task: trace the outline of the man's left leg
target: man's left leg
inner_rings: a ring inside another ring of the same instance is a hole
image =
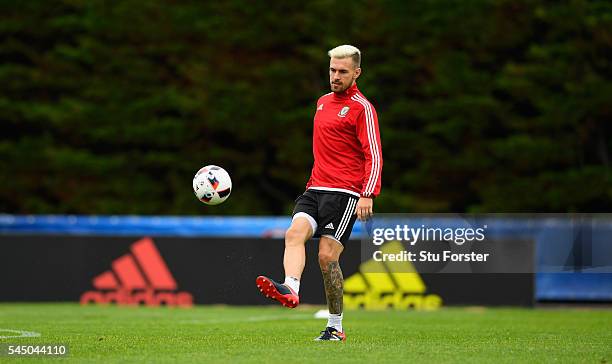
[[[335,340],[344,341],[346,337],[343,332],[342,324],[343,306],[343,275],[339,263],[339,258],[344,248],[340,242],[328,236],[322,236],[319,245],[319,253],[318,255],[320,268],[322,273],[329,312],[329,317],[327,327],[318,340]]]

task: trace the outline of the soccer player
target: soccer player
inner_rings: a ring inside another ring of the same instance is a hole
[[[329,73],[331,92],[318,98],[314,119],[313,145],[314,165],[305,191],[296,201],[291,225],[286,232],[284,258],[285,281],[281,284],[265,276],[257,276],[256,283],[262,293],[287,307],[294,308],[299,304],[300,279],[305,265],[305,243],[312,237],[320,237],[318,259],[323,278],[329,313],[327,327],[315,340],[345,341],[346,337],[342,327],[343,311],[343,277],[339,262],[339,258],[350,236],[355,219],[366,220],[373,215],[373,198],[379,194],[381,186],[382,157],[377,115],[373,106],[358,89],[356,82],[362,71],[360,67],[361,51],[352,45],[341,45],[329,51],[330,60]]]

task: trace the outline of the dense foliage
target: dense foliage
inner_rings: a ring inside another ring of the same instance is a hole
[[[567,212],[600,212],[612,210],[612,176],[610,170],[612,143],[612,4],[604,1],[413,1],[211,2],[66,0],[46,1],[0,2],[0,213],[287,214],[295,198],[303,189],[312,165],[311,136],[315,100],[328,91],[326,50],[346,42],[360,47],[364,54],[360,88],[379,110],[384,155],[383,192],[375,204],[377,212]],[[196,170],[204,164],[220,164],[232,174],[235,188],[228,203],[211,209],[200,205],[191,192],[191,179]]]

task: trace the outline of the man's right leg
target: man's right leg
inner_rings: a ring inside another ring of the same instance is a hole
[[[299,289],[300,279],[304,269],[305,263],[305,242],[313,236],[316,223],[312,218],[306,214],[302,213],[294,215],[294,217],[291,225],[285,235],[285,249],[284,256],[285,282],[281,284],[265,276],[260,276],[256,279],[256,283],[261,292],[268,297],[277,300],[286,307],[295,308],[299,303]]]
[[[306,257],[305,252],[305,243],[311,238],[314,233],[312,225],[306,217],[302,215],[294,218],[290,227],[285,234],[285,247],[283,265],[284,263],[285,276],[293,278],[299,281],[304,270]]]

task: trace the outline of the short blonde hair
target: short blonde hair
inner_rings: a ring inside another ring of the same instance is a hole
[[[359,49],[351,45],[340,45],[328,51],[329,57],[333,58],[337,58],[341,59],[351,57],[356,68],[360,68],[361,57],[361,53]]]

